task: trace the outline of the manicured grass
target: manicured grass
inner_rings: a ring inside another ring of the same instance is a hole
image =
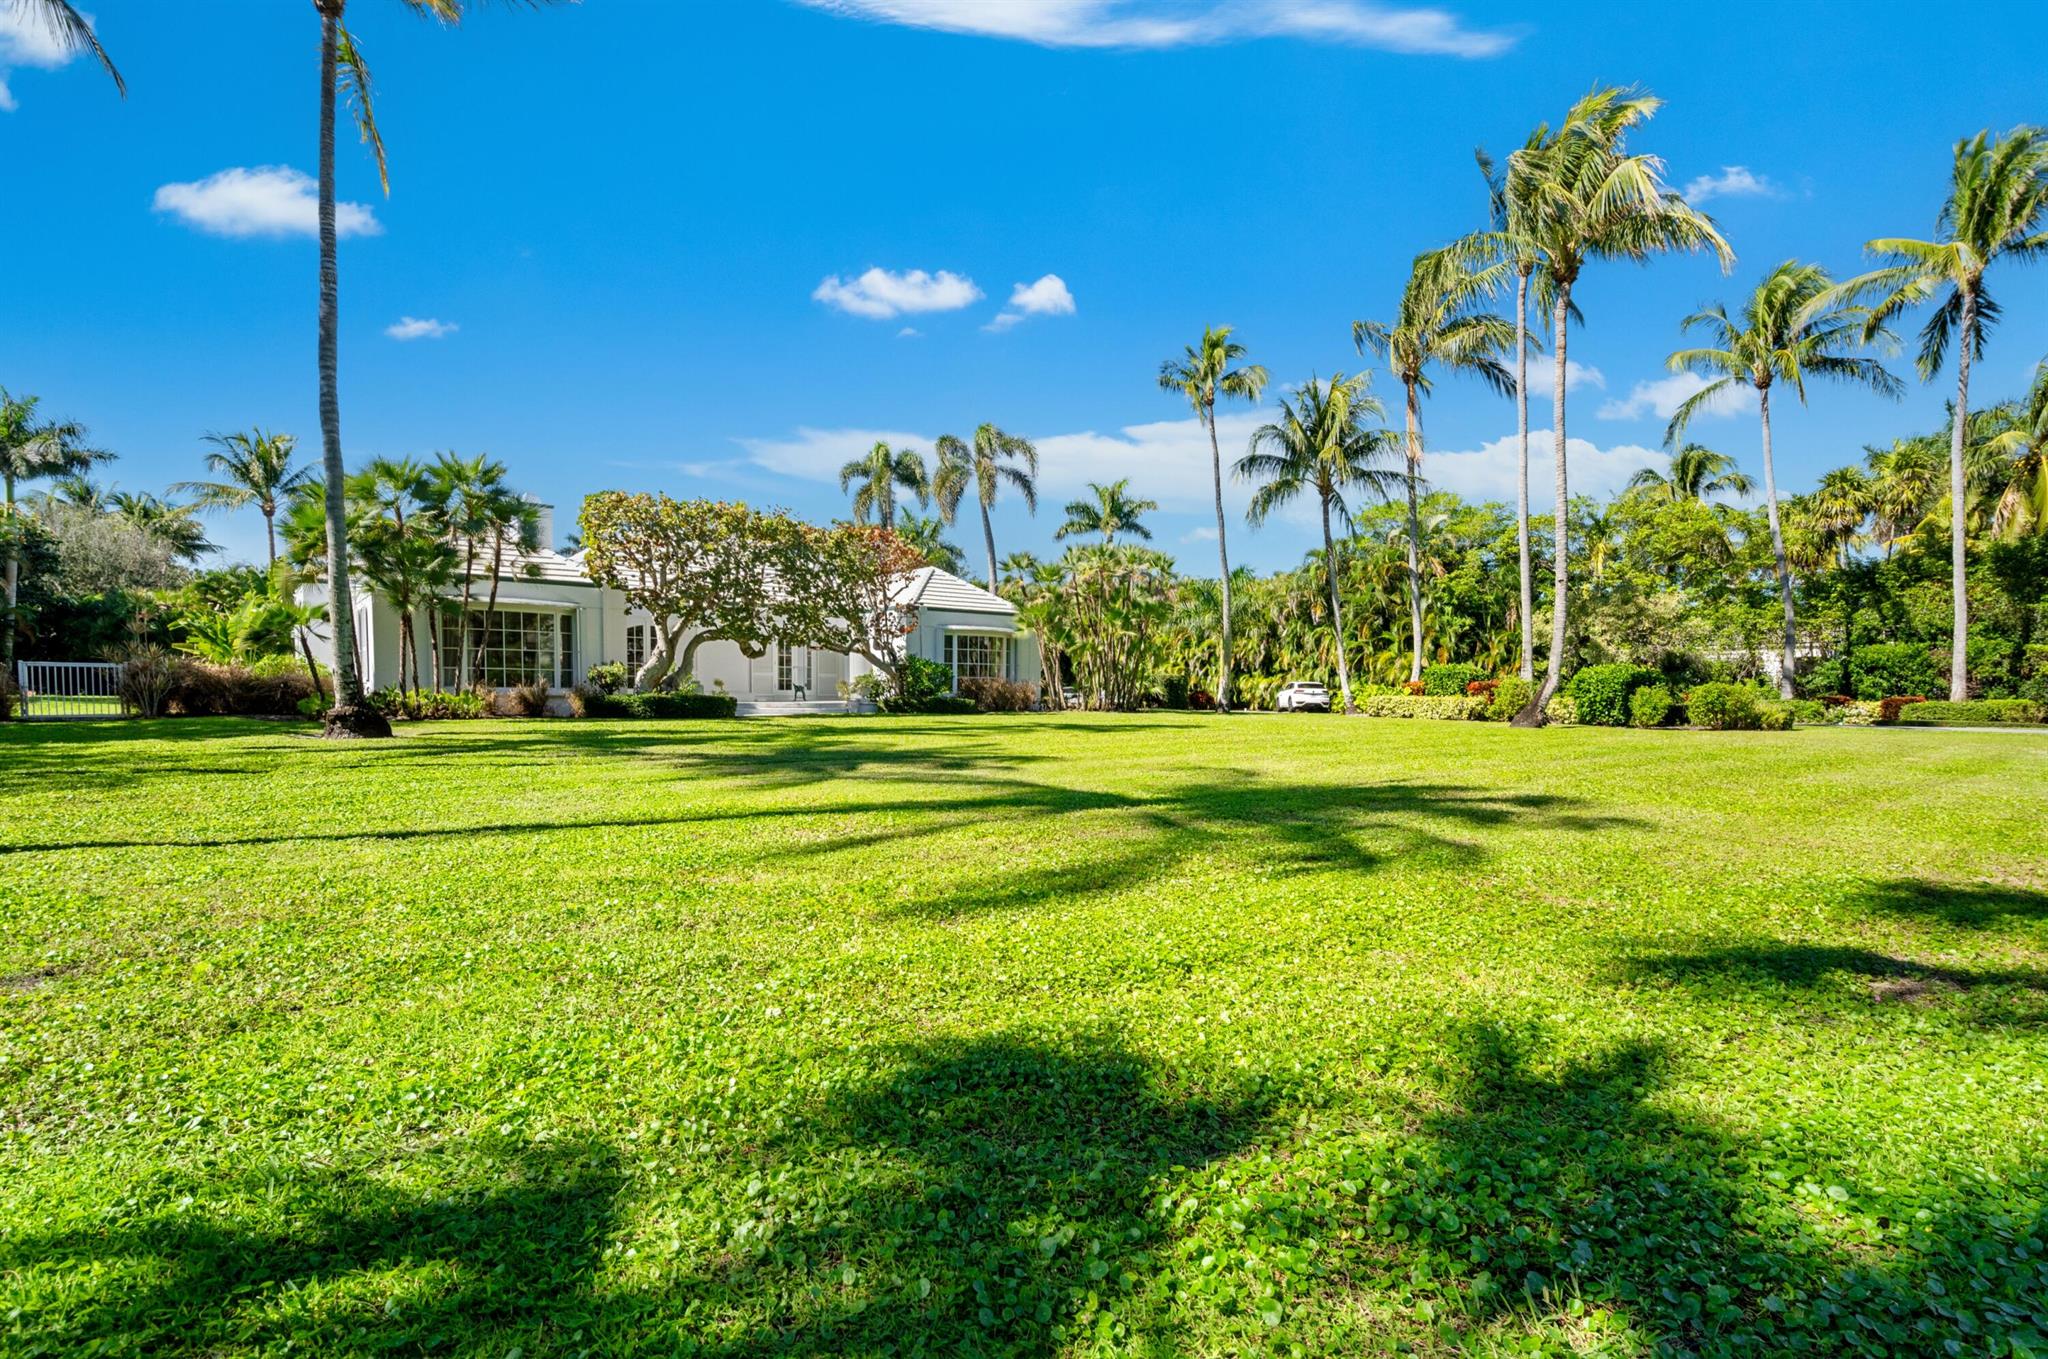
[[[1489,724],[1150,715],[705,723],[494,722],[408,727],[389,745],[326,745],[292,725],[223,721],[0,729],[0,1353],[246,1355],[1572,1353],[2041,1354],[2048,1320],[2048,739],[2031,733],[1517,731]]]

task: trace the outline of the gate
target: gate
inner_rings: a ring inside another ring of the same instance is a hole
[[[124,718],[131,714],[122,694],[122,665],[110,662],[21,661],[17,661],[17,683],[20,693],[20,716],[25,720]]]

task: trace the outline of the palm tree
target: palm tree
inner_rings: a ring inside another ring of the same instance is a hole
[[[73,472],[54,478],[46,495],[46,499],[98,513],[108,513],[111,507],[112,488],[94,480],[84,472]]]
[[[125,82],[100,43],[90,21],[67,0],[10,0],[15,14],[38,22],[53,36],[60,52],[69,53],[82,51],[91,54],[109,75],[121,96],[125,98]]]
[[[1539,257],[1553,287],[1553,452],[1555,481],[1553,591],[1550,650],[1542,686],[1515,722],[1535,726],[1562,679],[1567,632],[1569,502],[1566,429],[1567,321],[1573,313],[1572,291],[1588,262],[1617,258],[1643,263],[1659,252],[1711,250],[1727,269],[1734,255],[1712,220],[1664,185],[1659,158],[1625,150],[1629,132],[1653,116],[1661,102],[1648,94],[1611,88],[1592,92],[1574,105],[1561,132],[1545,147],[1520,149],[1509,158],[1509,194],[1528,201],[1526,243]]]
[[[371,148],[384,190],[389,191],[388,162],[374,116],[370,73],[359,46],[342,21],[349,0],[313,0],[321,21],[320,100],[318,169],[319,305],[317,360],[322,441],[322,476],[325,494],[330,631],[334,647],[336,696],[324,724],[330,736],[389,736],[389,723],[366,706],[355,654],[354,623],[346,537],[345,472],[341,440],[338,389],[338,278],[334,155],[337,88],[346,80],[361,137]],[[464,0],[399,0],[411,12],[452,24],[460,23],[468,6]]]
[[[923,458],[910,448],[894,450],[884,441],[877,441],[866,455],[850,460],[842,466],[839,476],[841,491],[853,490],[852,509],[855,520],[865,524],[871,516],[885,529],[895,528],[896,490],[900,488],[913,494],[921,505],[929,503],[932,490]]]
[[[1931,380],[1944,362],[1952,339],[1956,343],[1957,387],[1949,458],[1952,614],[1951,701],[1967,698],[1967,496],[1964,441],[1968,416],[1970,364],[1982,353],[1985,335],[2001,312],[1984,285],[1988,266],[2001,257],[2023,260],[2048,257],[2048,131],[2023,125],[2000,139],[1983,132],[1955,143],[1949,192],[1936,221],[1936,239],[1880,238],[1867,243],[1868,252],[1894,262],[1839,286],[1845,296],[1874,298],[1864,321],[1865,336],[1874,336],[1891,316],[1940,294],[1940,300],[1922,329],[1917,366],[1923,381]]]
[[[1357,489],[1387,499],[1404,478],[1385,465],[1393,459],[1396,440],[1392,432],[1380,427],[1367,428],[1366,419],[1384,420],[1384,405],[1369,393],[1367,374],[1348,377],[1339,372],[1326,385],[1313,378],[1282,404],[1278,419],[1253,431],[1249,451],[1233,468],[1234,477],[1259,485],[1248,508],[1248,521],[1257,527],[1276,509],[1311,491],[1317,496],[1321,517],[1326,582],[1335,646],[1335,661],[1345,712],[1356,711],[1351,692],[1339,587],[1339,561],[1332,529],[1333,517],[1348,528],[1351,516],[1346,494]]]
[[[293,466],[295,439],[289,434],[267,434],[259,428],[245,433],[207,435],[205,441],[216,446],[205,456],[208,470],[225,478],[219,481],[192,481],[176,483],[170,489],[175,493],[194,494],[193,507],[202,511],[218,509],[233,510],[255,505],[265,518],[269,565],[274,565],[278,556],[275,519],[281,500],[312,478],[311,466]]]
[[[194,506],[173,504],[153,494],[115,491],[106,498],[109,511],[164,545],[175,559],[188,565],[196,562],[200,557],[218,549],[206,537],[203,526],[196,521]]]
[[[456,683],[466,691],[472,682],[471,653],[468,645],[471,607],[479,549],[492,531],[492,524],[506,522],[516,511],[517,496],[507,484],[505,466],[481,454],[466,459],[444,451],[428,471],[429,484],[427,498],[433,514],[452,551],[460,554],[460,593],[455,625]]]
[[[2015,413],[2015,423],[1989,440],[1988,449],[2010,460],[2003,475],[2004,486],[1993,516],[1993,532],[2007,539],[2048,532],[2048,358],[2038,365],[2027,396]]]
[[[13,674],[14,639],[19,622],[20,526],[17,520],[17,488],[19,483],[76,474],[113,455],[84,446],[85,428],[74,422],[38,420],[39,398],[16,398],[0,387],[0,490],[4,490],[4,500],[0,500],[0,541],[4,541],[4,617],[0,617],[0,680]]]
[[[1850,550],[1860,535],[1873,505],[1873,486],[1870,476],[1856,467],[1841,467],[1825,473],[1807,502],[1808,521],[1811,529],[1831,549],[1836,566],[1847,566]]]
[[[1408,530],[1405,536],[1408,560],[1411,633],[1410,680],[1420,680],[1422,665],[1423,598],[1420,560],[1419,490],[1423,455],[1419,398],[1432,387],[1431,367],[1474,374],[1505,395],[1514,391],[1514,378],[1499,359],[1513,341],[1514,329],[1503,317],[1474,309],[1500,283],[1506,263],[1473,266],[1469,250],[1449,249],[1429,252],[1416,257],[1392,322],[1354,321],[1353,338],[1362,353],[1369,348],[1384,359],[1403,385],[1408,487]]]
[[[1687,443],[1669,455],[1669,472],[1648,468],[1638,470],[1627,483],[1626,492],[1650,500],[1671,503],[1686,501],[1701,502],[1714,495],[1731,494],[1746,496],[1754,492],[1755,482],[1741,471],[1733,458],[1696,443]]]
[[[1539,305],[1548,293],[1548,275],[1541,272],[1544,258],[1529,234],[1531,206],[1526,198],[1509,195],[1509,178],[1498,168],[1482,147],[1474,155],[1488,188],[1492,231],[1505,247],[1505,253],[1516,279],[1515,342],[1515,391],[1518,427],[1518,482],[1517,521],[1520,639],[1519,676],[1533,681],[1533,575],[1529,512],[1529,444],[1527,362],[1532,343],[1527,324],[1532,280],[1540,284]],[[1549,142],[1548,124],[1538,126],[1525,140],[1522,150],[1539,151]]]
[[[988,567],[987,585],[990,592],[998,591],[999,577],[990,511],[1005,484],[1018,492],[1029,512],[1035,514],[1038,456],[1034,445],[1024,438],[1007,434],[991,423],[984,423],[976,428],[971,444],[950,435],[941,436],[936,445],[939,467],[933,490],[943,519],[950,524],[955,520],[961,499],[971,485],[979,505]]]
[[[1217,528],[1221,594],[1221,635],[1219,675],[1215,692],[1218,713],[1228,713],[1233,649],[1231,575],[1227,547],[1227,528],[1223,502],[1220,450],[1215,423],[1215,406],[1219,397],[1241,399],[1256,405],[1269,379],[1265,369],[1258,365],[1231,366],[1247,354],[1244,346],[1230,339],[1231,327],[1206,327],[1198,346],[1187,346],[1184,358],[1162,362],[1158,380],[1163,389],[1182,392],[1210,437],[1212,453],[1212,478]]]
[[[958,545],[944,538],[946,524],[941,516],[905,513],[896,529],[897,534],[932,566],[957,575],[965,569],[964,554]]]
[[[1128,491],[1129,478],[1107,484],[1087,483],[1093,499],[1078,499],[1065,506],[1066,521],[1055,531],[1054,538],[1060,540],[1079,535],[1100,534],[1105,546],[1112,545],[1120,532],[1148,540],[1152,537],[1150,531],[1142,522],[1141,515],[1159,509],[1156,501],[1131,496]]]
[[[1681,330],[1706,330],[1711,344],[1675,351],[1667,362],[1672,371],[1688,371],[1710,379],[1704,387],[1680,404],[1667,427],[1666,446],[1675,445],[1688,422],[1710,403],[1744,384],[1754,388],[1759,406],[1766,506],[1782,613],[1782,657],[1778,681],[1781,697],[1792,699],[1795,638],[1794,602],[1775,478],[1770,397],[1775,383],[1784,382],[1804,405],[1808,376],[1856,384],[1895,398],[1902,390],[1900,382],[1877,361],[1842,353],[1864,327],[1861,309],[1847,306],[1823,267],[1787,260],[1765,277],[1745,302],[1739,317],[1732,317],[1720,303],[1685,318]],[[1889,337],[1879,329],[1868,338]]]
[[[1872,479],[1873,538],[1884,545],[1887,559],[1898,545],[1909,540],[1938,497],[1942,480],[1941,455],[1928,438],[1895,440],[1889,449],[1867,448],[1865,461]]]

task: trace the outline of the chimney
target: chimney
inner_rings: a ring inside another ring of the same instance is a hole
[[[541,550],[554,551],[556,547],[554,535],[554,506],[543,502],[531,495],[523,497],[536,512],[538,523],[537,537]]]

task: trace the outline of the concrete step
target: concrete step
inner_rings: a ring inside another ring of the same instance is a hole
[[[844,714],[856,710],[847,700],[834,699],[811,700],[740,699],[737,704],[737,715],[741,717],[776,717]]]

